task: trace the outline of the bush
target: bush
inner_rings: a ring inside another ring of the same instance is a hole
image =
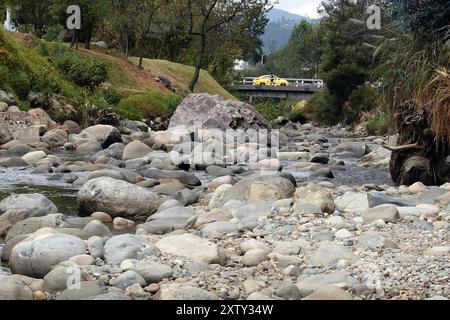
[[[369,134],[374,135],[383,135],[388,133],[390,125],[390,118],[388,114],[378,112],[367,121],[365,125],[367,130]]]
[[[281,115],[280,111],[277,106],[277,105],[269,103],[258,103],[254,105],[254,107],[266,120],[270,122],[275,120]]]
[[[148,92],[144,94],[135,94],[125,98],[120,101],[117,107],[120,114],[127,118],[134,120],[140,120],[145,119],[150,120],[173,113],[181,101],[181,96],[175,95],[167,95],[157,92]]]
[[[56,67],[67,79],[78,86],[93,90],[99,86],[103,82],[107,80],[107,64],[102,60],[91,57],[84,56],[75,52],[66,52],[56,58]]]
[[[42,41],[35,49],[39,54],[48,58],[56,67],[59,72],[69,81],[80,87],[85,88],[92,91],[96,88],[103,82],[107,80],[108,76],[107,69],[108,63],[98,58],[86,56],[70,48],[66,45],[62,43],[50,43]]]
[[[333,97],[327,89],[315,94],[311,99],[307,101],[306,105],[306,109],[311,110],[313,118],[318,121],[327,124],[332,125],[337,123],[343,120],[342,113],[342,108],[338,108],[336,99]]]
[[[307,118],[305,116],[302,112],[291,110],[293,111],[286,113],[285,118],[290,121],[294,123],[299,123],[303,124],[307,122]]]
[[[345,117],[348,122],[352,123],[359,120],[362,114],[371,110],[375,108],[378,95],[377,89],[369,84],[365,84],[357,87],[352,93],[349,98],[349,101],[345,104],[344,109]]]

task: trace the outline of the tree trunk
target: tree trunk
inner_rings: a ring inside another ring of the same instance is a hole
[[[91,48],[90,46],[92,38],[92,34],[93,32],[92,27],[88,27],[86,30],[85,41],[85,48],[88,50],[92,49]]]
[[[189,88],[193,93],[200,76],[200,72],[203,62],[204,55],[206,46],[206,35],[207,34],[203,33],[200,36],[200,50],[199,55],[196,62],[194,75],[189,85]]]
[[[139,68],[142,69],[143,69],[143,58],[144,52],[143,45],[143,41],[141,40],[139,44]]]
[[[421,182],[427,185],[441,185],[450,181],[450,151],[448,141],[437,144],[433,134],[429,128],[428,115],[425,110],[419,113],[415,112],[413,107],[406,106],[400,112],[395,115],[395,119],[399,135],[397,145],[403,146],[417,143],[421,148],[409,148],[392,152],[390,163],[390,170],[393,181],[398,185],[410,185],[416,182]]]

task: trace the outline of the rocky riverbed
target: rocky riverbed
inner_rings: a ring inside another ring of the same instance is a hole
[[[229,144],[219,133],[227,129],[243,129],[252,139],[252,130],[271,130],[270,126],[250,106],[206,95],[191,95],[180,105],[167,131],[154,132],[144,123],[124,120],[120,126],[98,125],[83,129],[73,122],[57,125],[39,108],[23,114],[11,111],[0,112],[0,119],[26,119],[26,126],[37,127],[38,137],[28,133],[26,141],[20,140],[16,121],[0,128],[14,127],[7,140],[4,133],[0,154],[0,244],[2,266],[0,270],[0,299],[70,300],[75,299],[116,300],[200,299],[251,300],[288,299],[292,300],[351,299],[447,299],[450,294],[450,185],[428,187],[418,183],[411,186],[393,186],[388,171],[390,152],[380,146],[384,142],[395,143],[395,138],[368,136],[341,126],[324,128],[308,124],[288,124],[279,130],[276,143],[246,142]]]

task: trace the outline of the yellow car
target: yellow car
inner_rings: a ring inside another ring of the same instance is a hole
[[[255,78],[253,84],[256,86],[289,86],[289,82],[287,80],[279,78],[279,77],[271,75],[265,75]]]

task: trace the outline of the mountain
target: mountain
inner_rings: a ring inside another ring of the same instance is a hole
[[[282,48],[287,44],[291,36],[294,26],[304,19],[312,20],[310,18],[291,13],[277,8],[273,8],[268,14],[269,22],[266,28],[266,31],[262,38],[264,44],[263,48],[263,52],[266,54],[273,52]]]

